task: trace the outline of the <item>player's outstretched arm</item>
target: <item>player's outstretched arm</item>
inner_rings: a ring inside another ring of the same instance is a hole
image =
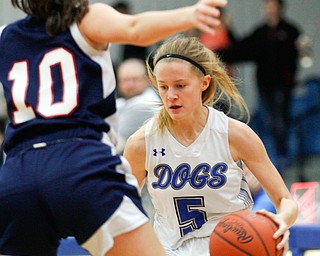
[[[161,11],[153,11],[145,12],[135,15],[127,15],[118,12],[111,7],[107,5],[99,3],[91,5],[89,12],[83,19],[80,24],[80,29],[87,39],[94,42],[98,42],[125,43],[139,45],[149,45],[176,33],[193,28],[198,28],[205,32],[214,33],[214,28],[220,24],[220,11],[215,7],[222,7],[227,4],[227,0],[200,0],[194,5],[171,10]]]

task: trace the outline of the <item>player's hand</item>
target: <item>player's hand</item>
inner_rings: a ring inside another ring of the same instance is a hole
[[[193,11],[195,25],[196,27],[204,32],[212,34],[214,34],[215,30],[215,28],[221,24],[220,17],[220,11],[215,7],[222,7],[226,6],[227,2],[227,0],[200,0],[193,6],[194,8],[194,13]]]
[[[286,222],[280,216],[280,215],[264,210],[260,210],[256,212],[270,218],[278,225],[278,229],[274,234],[273,238],[276,239],[277,239],[282,236],[282,240],[278,243],[277,248],[279,250],[281,250],[283,247],[283,256],[287,255],[287,253],[289,250],[289,239],[290,233],[289,228]]]

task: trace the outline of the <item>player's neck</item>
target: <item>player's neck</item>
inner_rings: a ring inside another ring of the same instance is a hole
[[[168,130],[179,143],[185,146],[188,146],[192,144],[199,136],[202,132],[207,122],[208,116],[208,110],[205,106],[205,111],[201,111],[201,113],[193,118],[191,117],[184,120],[178,121],[174,121],[169,125]]]

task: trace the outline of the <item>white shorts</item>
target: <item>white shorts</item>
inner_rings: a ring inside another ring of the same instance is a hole
[[[165,248],[166,255],[169,256],[210,256],[209,245],[210,237],[204,237],[202,238],[192,238],[185,241],[182,244],[179,248],[175,249],[169,248]]]
[[[92,255],[99,256],[103,256],[109,250],[110,250],[114,243],[114,237],[121,234],[131,231],[148,222],[149,220],[128,197],[125,196],[123,201],[121,205],[111,218],[107,221],[94,233],[90,239],[83,244],[81,246],[91,253]]]

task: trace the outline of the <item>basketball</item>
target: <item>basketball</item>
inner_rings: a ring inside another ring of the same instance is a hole
[[[211,235],[210,240],[210,256],[245,256],[249,255],[256,256],[281,256],[284,250],[277,250],[276,245],[281,241],[282,237],[281,237],[276,240],[272,237],[277,229],[277,224],[275,223],[269,218],[263,215],[248,211],[240,211],[228,215],[219,221]]]

